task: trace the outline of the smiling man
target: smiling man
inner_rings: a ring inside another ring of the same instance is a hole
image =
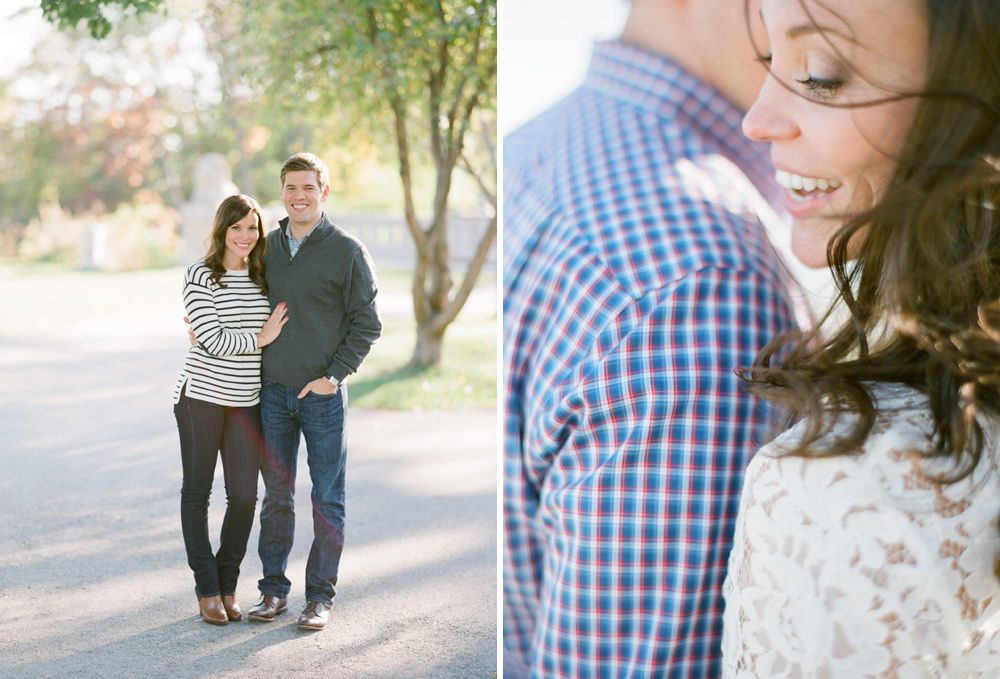
[[[284,341],[271,343],[263,356],[261,410],[264,445],[261,472],[266,490],[261,509],[259,550],[264,576],[259,582],[261,600],[248,614],[251,620],[269,621],[286,610],[291,584],[285,573],[294,533],[293,495],[300,436],[305,435],[312,490],[314,539],[306,567],[306,604],[297,626],[309,630],[323,629],[328,624],[344,540],[346,443],[344,435],[347,401],[345,378],[356,371],[382,331],[376,304],[377,287],[373,263],[363,244],[331,222],[322,209],[329,193],[329,172],[324,162],[312,154],[304,153],[291,156],[280,169],[281,196],[288,215],[267,237],[266,277],[271,308],[284,301],[289,312]]]

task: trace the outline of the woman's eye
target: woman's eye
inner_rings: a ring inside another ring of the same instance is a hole
[[[766,55],[758,55],[755,60],[764,65],[770,67],[772,60],[772,56],[770,53]]]
[[[803,80],[796,81],[805,86],[810,92],[814,92],[820,96],[828,97],[834,95],[840,90],[844,83],[841,79],[837,78],[825,79],[810,76]]]

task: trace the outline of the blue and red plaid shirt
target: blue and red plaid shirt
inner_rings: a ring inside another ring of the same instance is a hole
[[[504,678],[718,677],[720,671],[721,593],[746,463],[769,429],[769,411],[743,391],[733,369],[751,365],[760,347],[795,324],[789,277],[762,231],[759,216],[770,211],[760,191],[774,197],[773,171],[764,146],[746,140],[740,132],[741,112],[713,89],[664,58],[621,42],[597,43],[586,83],[568,98],[504,139],[504,544]]]

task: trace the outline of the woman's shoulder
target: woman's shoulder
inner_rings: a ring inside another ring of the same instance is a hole
[[[873,384],[867,386],[875,411],[875,422],[867,439],[859,449],[859,453],[868,448],[879,448],[890,439],[900,438],[910,441],[925,439],[933,433],[927,397],[913,388],[904,385]],[[795,447],[807,432],[807,422],[801,421],[761,448],[760,452],[767,457],[783,457],[785,451]],[[836,438],[850,435],[859,416],[854,413],[843,413],[836,417],[828,434],[820,439],[816,445],[819,450]],[[832,457],[820,459],[837,459]]]
[[[211,269],[207,266],[203,260],[198,260],[187,267],[185,275],[185,283],[194,283],[202,285],[212,285],[211,277],[213,273]]]
[[[955,463],[950,459],[926,457],[933,449],[936,433],[926,396],[910,388],[897,385],[880,385],[871,390],[876,411],[874,424],[866,440],[851,454],[822,457],[806,457],[787,455],[787,449],[803,434],[805,425],[800,423],[763,448],[751,463],[748,473],[761,482],[780,487],[804,504],[822,504],[835,497],[842,506],[866,504],[905,514],[914,520],[925,520],[928,514],[954,512],[956,507],[968,507],[973,503],[985,506],[992,515],[996,509],[985,496],[989,495],[1000,504],[1000,492],[983,492],[987,478],[993,480],[989,487],[995,486],[998,475],[996,459],[1000,442],[1000,425],[993,419],[983,421],[984,441],[983,459],[968,478],[949,484],[937,483],[934,478],[955,471]],[[831,436],[846,435],[854,418],[845,416],[832,429]]]

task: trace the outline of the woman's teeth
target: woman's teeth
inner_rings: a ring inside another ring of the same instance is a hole
[[[831,179],[807,177],[781,170],[777,170],[775,175],[776,183],[783,188],[787,189],[790,196],[795,200],[808,200],[833,191],[841,186],[841,182]]]

